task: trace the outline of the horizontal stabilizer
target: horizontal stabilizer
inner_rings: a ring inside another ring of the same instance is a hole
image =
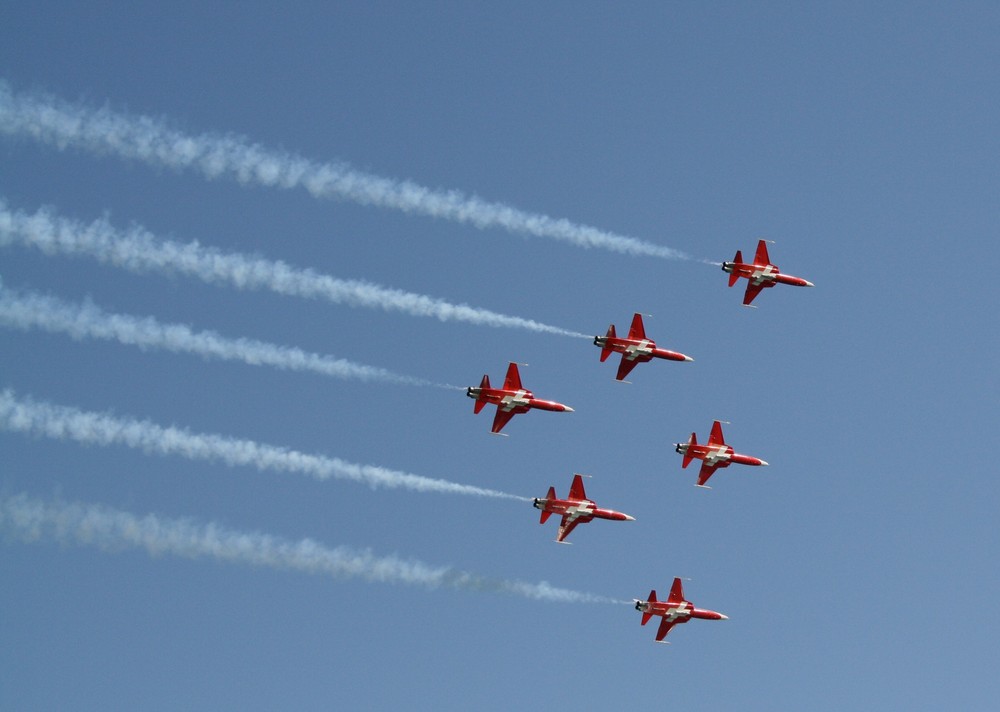
[[[642,613],[641,625],[646,625],[652,616],[652,612],[648,611]],[[655,589],[650,592],[646,603],[652,604],[656,602],[656,593]]]
[[[610,347],[604,347],[601,352],[600,361],[603,362],[608,358],[613,351]],[[611,324],[607,332],[606,337],[607,339],[611,339],[616,338],[616,330],[614,324]]]
[[[689,442],[689,446],[684,456],[682,463],[682,468],[687,468],[693,459],[694,457],[693,446],[697,445],[696,433],[692,432]]]

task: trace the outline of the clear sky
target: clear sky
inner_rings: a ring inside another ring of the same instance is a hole
[[[998,627],[998,293],[993,265],[1000,214],[1000,12],[995,3],[491,3],[299,3],[5,3],[0,15],[0,302],[0,573],[0,707],[7,709],[651,709],[993,709],[1000,694],[995,664]],[[562,547],[527,500],[428,488],[377,488],[345,478],[354,463],[528,498],[567,491],[574,472],[587,473],[590,497],[637,520],[580,525]],[[330,278],[361,281],[471,309],[467,320],[416,314],[395,291],[374,307],[340,299],[236,288],[220,254],[257,262],[259,280]],[[493,407],[476,416],[460,387],[501,380],[508,361],[522,361],[525,386],[576,411],[517,415],[500,438],[489,435]],[[648,336],[696,361],[641,364],[624,386],[588,339],[614,323],[623,332],[634,311],[645,312]],[[70,237],[132,234],[141,269],[37,247],[10,226],[41,210]],[[816,289],[773,288],[746,310],[716,264],[766,237],[779,268],[815,282]],[[708,430],[716,418],[736,450],[767,459],[769,468],[729,467],[701,491],[672,444]],[[668,588],[679,575],[691,602],[731,617],[676,627],[663,647],[626,602]],[[657,255],[628,254],[520,231],[538,217],[571,221],[570,234],[636,239]],[[88,139],[37,132],[27,105],[87,119]],[[109,125],[159,132],[156,159],[109,146]],[[216,266],[187,269],[150,256],[164,243],[197,243]],[[42,329],[68,311],[92,333],[122,314],[109,340]],[[317,456],[309,471],[281,471],[268,445]],[[482,324],[487,310],[587,336]],[[325,365],[296,370],[248,363],[262,348],[282,367],[322,354]],[[274,172],[237,176],[248,145]],[[223,451],[270,469],[181,455]],[[191,151],[225,147],[230,153],[190,165]],[[178,341],[229,360],[176,350]],[[28,509],[47,517],[45,527],[24,520]],[[490,220],[502,204],[511,230]]]

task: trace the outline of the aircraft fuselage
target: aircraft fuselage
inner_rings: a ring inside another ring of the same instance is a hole
[[[594,344],[602,348],[617,353],[621,353],[628,361],[647,362],[655,358],[678,361],[693,361],[693,359],[681,353],[657,348],[654,341],[647,339],[633,339],[605,336],[595,336]]]
[[[535,398],[532,392],[524,389],[510,390],[474,387],[468,387],[467,396],[477,401],[495,404],[504,411],[522,413],[532,408],[561,412],[572,412],[573,409],[561,403]]]
[[[673,623],[683,623],[693,618],[711,620],[729,620],[724,614],[709,610],[696,608],[688,601],[673,602],[661,601],[644,601],[635,599],[635,610],[654,616],[662,617]]]
[[[594,502],[589,500],[576,500],[535,498],[533,506],[538,509],[554,514],[565,516],[584,522],[597,518],[620,521],[634,521],[634,517],[609,509],[598,508]]]
[[[694,444],[688,443],[675,443],[676,452],[689,457],[700,460],[717,467],[725,467],[733,463],[755,466],[768,465],[766,461],[752,456],[736,453],[731,446],[725,445]]]
[[[795,286],[814,287],[812,283],[802,278],[782,273],[774,264],[761,265],[736,262],[722,262],[722,268],[724,272],[748,279],[754,284],[765,288],[772,287],[778,283]]]

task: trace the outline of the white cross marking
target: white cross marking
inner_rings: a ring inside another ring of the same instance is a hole
[[[690,605],[686,602],[685,602],[676,607],[668,608],[665,616],[667,620],[672,621],[676,620],[679,618],[689,616]]]

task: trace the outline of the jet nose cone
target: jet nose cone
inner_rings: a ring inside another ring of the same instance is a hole
[[[567,406],[563,406],[564,410],[564,412],[574,412],[574,409],[571,407]]]
[[[684,361],[692,362],[695,360],[691,357],[686,355],[684,357]]]
[[[720,614],[720,620],[728,620],[729,618],[729,617],[723,614]]]
[[[625,515],[625,521],[635,521],[635,518],[629,515]]]
[[[768,466],[769,464],[769,463],[763,460],[760,460],[760,466]]]
[[[805,280],[804,281],[804,286],[809,287],[813,287],[815,286],[812,282]]]

